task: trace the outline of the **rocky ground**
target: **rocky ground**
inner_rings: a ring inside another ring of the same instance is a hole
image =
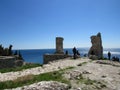
[[[1,73],[0,74],[0,81],[4,81],[18,79],[16,78],[21,77],[26,75],[30,75],[31,74],[36,75],[48,72],[56,71],[62,69],[63,69],[70,66],[77,66],[77,64],[85,62],[88,62],[89,60],[90,59],[86,59],[82,60],[84,59],[79,59],[75,60],[71,59],[68,58],[68,59],[53,61],[55,62],[51,62],[48,64],[43,65],[43,67],[38,67],[34,68],[21,71],[15,72]]]
[[[22,76],[31,74],[36,75],[43,73],[48,72],[54,71],[66,68],[70,66],[72,66],[75,68],[67,70],[63,75],[64,77],[70,81],[71,85],[69,86],[66,84],[61,83],[54,81],[43,81],[38,83],[34,83],[34,84],[22,87],[19,87],[15,89],[11,89],[14,90],[120,90],[120,64],[119,62],[115,62],[106,60],[97,60],[93,61],[87,58],[81,58],[74,60],[70,58],[66,58],[68,59],[61,60],[54,62],[50,62],[50,63],[43,66],[44,67],[39,67],[25,70],[16,72],[2,73],[0,73],[0,81],[13,80],[19,77],[23,77]]]
[[[78,88],[79,87],[83,90],[120,90],[120,63],[116,62],[108,61],[103,61],[99,60],[101,61],[96,61],[88,62],[84,65],[76,67],[75,69],[68,71],[66,75],[67,75],[67,79],[68,77],[73,80],[70,81],[72,81],[71,83],[73,84],[73,88],[75,88],[75,89],[76,90],[76,88]],[[82,81],[85,83],[81,83],[81,80],[85,80],[87,81]],[[80,81],[80,83],[75,83],[79,81]]]

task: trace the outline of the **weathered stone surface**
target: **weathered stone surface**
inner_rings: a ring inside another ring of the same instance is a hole
[[[67,54],[64,54],[63,47],[63,40],[65,40],[61,37],[56,37],[56,52],[53,54],[44,54],[43,57],[44,60],[43,61],[44,64],[46,64],[51,61],[54,61],[59,59],[63,59],[71,56]]]
[[[93,60],[98,60],[98,56],[94,55],[89,55],[89,58]]]
[[[63,40],[65,40],[61,37],[56,37],[56,52],[54,53],[59,54],[64,54],[63,47]]]
[[[44,58],[44,62],[42,63],[47,64],[49,62],[61,59],[63,59],[71,56],[63,54],[46,54],[42,57]]]
[[[20,87],[22,88],[11,89],[14,90],[69,90],[69,86],[66,84],[55,81],[43,81],[38,83],[36,83],[28,86]],[[8,88],[8,90],[9,90],[9,89]]]
[[[21,77],[29,75],[37,75],[49,72],[51,72],[63,69],[70,67],[72,67],[76,66],[81,63],[90,61],[90,59],[81,59],[71,60],[71,58],[67,58],[67,59],[58,60],[58,61],[51,62],[48,64],[46,64],[41,67],[32,68],[23,70],[22,71],[12,72],[4,73],[0,73],[0,82],[5,81],[18,79],[16,78]]]
[[[101,33],[99,33],[96,35],[91,36],[91,40],[92,46],[89,51],[88,55],[91,56],[89,55],[94,55],[98,57],[98,59],[102,57],[103,57],[103,48],[102,44]]]
[[[15,62],[15,66],[22,66],[24,62],[23,60],[16,60]]]
[[[0,73],[0,81],[5,81],[18,79],[16,78],[20,77],[33,74],[33,75],[37,75],[48,72],[56,71],[58,70],[67,68],[72,66],[73,67],[75,68],[71,69],[67,69],[65,70],[63,75],[62,76],[68,80],[69,80],[71,84],[70,83],[71,88],[66,90],[119,90],[120,88],[120,67],[119,69],[120,63],[118,62],[115,62],[108,60],[102,60],[92,61],[91,63],[91,60],[87,58],[80,58],[75,60],[71,60],[71,58],[70,58],[63,60],[58,60],[60,61],[50,63],[45,65],[42,67],[33,68],[16,72]],[[39,85],[36,83],[31,85],[29,85],[34,87],[29,88],[29,86],[27,86],[19,87],[15,89],[7,89],[10,90],[24,90],[24,88],[23,87],[27,88],[28,87],[28,90],[41,90],[43,89],[39,89]],[[106,62],[111,63],[110,65],[102,64],[100,63],[103,62],[102,63]],[[76,66],[81,63],[82,65],[83,66]],[[88,63],[84,64],[82,63],[86,62]],[[50,89],[44,89],[47,90],[52,90]],[[69,79],[69,78],[73,78],[74,79]],[[57,90],[59,89],[55,89],[53,90]],[[62,90],[64,89],[60,89],[58,90]],[[117,67],[116,65],[115,67],[116,64],[116,63],[117,63]],[[82,73],[82,76],[78,76],[81,75]],[[101,61],[102,62],[100,62],[97,61]],[[112,63],[115,63],[115,66],[114,64]],[[34,86],[35,84],[37,86]],[[98,63],[97,63],[95,62],[99,62]],[[6,88],[5,90],[7,90]],[[70,75],[71,74],[73,75]],[[71,76],[73,77],[70,77]]]
[[[16,60],[16,57],[14,56],[0,56],[0,69],[5,68],[11,68],[19,66],[22,66],[24,62],[23,60]]]
[[[14,58],[16,57],[8,56],[0,56],[0,69],[5,68],[10,68],[15,66],[15,63],[14,63],[16,59]]]
[[[119,62],[115,62],[107,60],[100,60],[95,62],[101,64],[111,65],[116,67],[120,67],[120,63]]]

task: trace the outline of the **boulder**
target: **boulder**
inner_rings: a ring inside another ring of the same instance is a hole
[[[96,35],[91,36],[91,41],[92,45],[88,53],[88,56],[94,55],[94,56],[98,57],[98,59],[103,57],[103,48],[102,44],[101,33],[99,33]]]

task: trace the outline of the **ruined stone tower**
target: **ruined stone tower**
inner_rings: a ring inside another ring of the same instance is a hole
[[[65,40],[61,37],[56,37],[56,50],[55,54],[64,54],[63,49],[63,40]]]
[[[102,44],[101,33],[99,33],[96,35],[91,36],[91,40],[92,46],[89,51],[88,55],[91,56],[89,55],[94,55],[98,57],[98,59],[103,57],[103,48]]]

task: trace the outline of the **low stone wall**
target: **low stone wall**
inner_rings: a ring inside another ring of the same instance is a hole
[[[8,68],[16,66],[15,65],[15,59],[16,61],[15,57],[9,56],[0,56],[0,69],[4,68]]]
[[[43,57],[44,61],[43,59],[43,64],[47,64],[48,62],[57,60],[62,59],[69,57],[71,57],[69,55],[61,54],[45,54]]]

